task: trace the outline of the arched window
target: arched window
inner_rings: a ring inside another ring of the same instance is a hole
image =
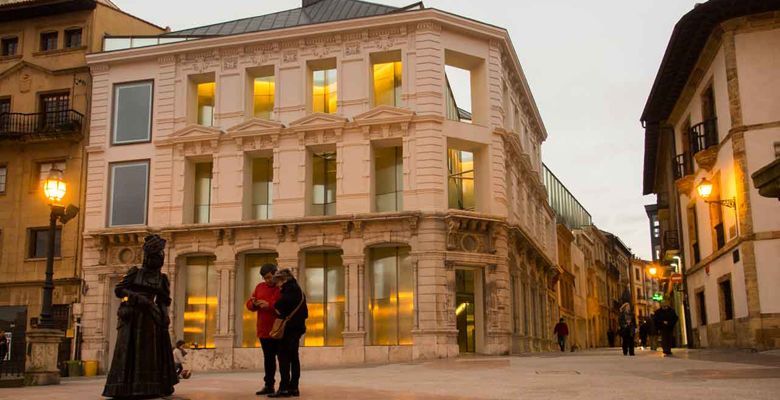
[[[320,250],[307,252],[305,256],[305,263],[303,276],[304,286],[307,297],[309,316],[306,322],[307,330],[304,340],[304,346],[343,346],[343,340],[345,304],[345,276],[340,250]]]
[[[213,348],[216,330],[218,303],[218,293],[219,277],[214,264],[214,257],[205,256],[187,257],[184,275],[183,324],[183,340],[190,346],[200,348]]]
[[[372,345],[412,345],[412,332],[414,320],[414,277],[408,247],[381,247],[370,250],[370,265],[368,276],[369,297],[368,301],[370,341]]]

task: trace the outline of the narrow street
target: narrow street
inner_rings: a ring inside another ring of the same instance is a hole
[[[575,353],[546,353],[515,357],[468,357],[419,363],[316,370],[304,370],[301,385],[302,399],[323,399],[356,400],[360,399],[437,400],[473,399],[677,399],[775,399],[780,389],[780,356],[733,351],[677,350],[674,358],[663,358],[659,353],[637,350],[637,357],[623,357],[619,349],[600,349]],[[179,384],[172,399],[206,400],[229,399],[257,399],[253,392],[259,389],[259,372],[242,371],[225,373],[201,373]],[[0,399],[51,400],[99,399],[104,378],[65,379],[60,386],[0,389]]]

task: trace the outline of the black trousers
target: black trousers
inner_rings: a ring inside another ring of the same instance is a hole
[[[635,354],[634,347],[634,338],[633,334],[623,334],[622,337],[622,350],[624,355],[633,355]]]
[[[648,335],[640,335],[641,345],[643,347],[648,347]]]
[[[280,374],[281,376],[279,390],[296,390],[299,388],[300,372],[299,343],[302,334],[286,334],[279,342],[279,350],[278,354]]]
[[[261,338],[260,341],[263,352],[264,362],[264,382],[266,387],[273,388],[275,383],[276,365],[276,361],[280,340],[267,338]]]
[[[661,329],[663,354],[672,354],[672,351],[671,351],[674,341],[673,329]]]

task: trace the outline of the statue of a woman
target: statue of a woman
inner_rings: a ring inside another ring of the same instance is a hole
[[[168,328],[170,321],[167,310],[171,303],[170,286],[167,275],[160,271],[164,261],[165,240],[156,235],[146,236],[143,247],[144,255],[142,268],[132,267],[115,288],[115,295],[123,300],[118,310],[117,339],[112,362],[103,393],[104,397],[121,398],[145,398],[171,395],[178,381],[173,360],[172,347]]]

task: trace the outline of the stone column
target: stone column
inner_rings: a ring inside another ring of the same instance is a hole
[[[56,329],[33,329],[27,332],[26,336],[28,356],[26,361],[25,378],[25,385],[29,386],[48,385],[60,384],[60,379],[59,370],[57,367],[58,349],[62,339],[64,336],[64,332]]]
[[[231,292],[231,278],[234,279],[235,273],[235,258],[231,252],[229,256],[218,249],[215,264],[216,271],[219,277],[217,282],[218,288],[217,299],[218,297],[217,318],[217,331],[214,338],[215,342],[215,352],[210,369],[231,369],[233,366],[233,357],[234,337],[232,330],[233,321],[230,320],[231,310],[235,301],[233,292]]]
[[[355,254],[352,251],[351,254],[344,254],[342,258],[345,271],[345,295],[346,299],[345,310],[345,331],[342,333],[344,342],[343,347],[343,361],[349,363],[361,363],[365,361],[365,355],[366,333],[363,322],[365,317],[364,311],[366,302],[364,290],[364,282],[365,256],[362,254]],[[351,246],[343,246],[346,252]]]

